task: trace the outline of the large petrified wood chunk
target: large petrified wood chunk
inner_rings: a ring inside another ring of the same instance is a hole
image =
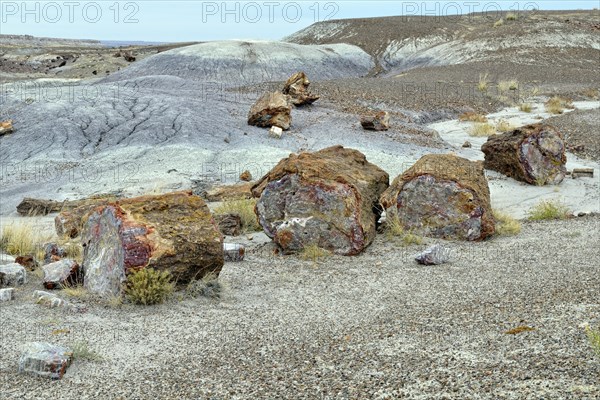
[[[284,130],[289,130],[291,123],[291,108],[289,96],[285,95],[280,92],[275,92],[271,93],[266,93],[258,99],[251,109],[248,116],[248,124],[268,128],[275,126],[282,128]]]
[[[566,174],[566,166],[565,145],[561,134],[553,127],[539,123],[522,127],[500,135],[492,135],[481,148],[485,155],[484,168],[497,171],[515,179],[532,184],[540,185],[561,183]]]
[[[78,200],[57,201],[31,198],[25,197],[17,207],[17,211],[20,215],[29,216],[46,215],[50,213],[72,210],[82,206],[87,206],[94,207],[101,204],[105,204],[109,202],[117,200],[117,197],[113,195],[100,195]]]
[[[422,235],[449,239],[472,240],[481,240],[495,233],[495,225],[491,210],[489,189],[482,162],[475,162],[453,155],[430,154],[423,157],[404,173],[397,177],[381,197],[381,203],[385,208],[389,218],[396,217],[405,229]]]
[[[310,82],[305,73],[303,72],[297,72],[288,79],[284,85],[283,94],[289,95],[293,104],[297,106],[300,106],[313,103],[321,97],[319,95],[311,94],[308,89]]]
[[[267,235],[273,239],[286,254],[301,250],[305,245],[314,244],[342,255],[351,255],[358,254],[371,243],[376,233],[376,223],[382,213],[377,201],[380,195],[389,185],[389,175],[377,166],[368,162],[363,154],[356,150],[346,149],[341,146],[335,146],[312,153],[293,154],[282,160],[254,186],[252,191],[255,197],[260,197],[255,209],[260,223]]]
[[[121,286],[128,273],[145,268],[171,272],[173,279],[179,284],[184,284],[212,273],[218,275],[223,265],[223,239],[208,208],[203,200],[190,192],[177,192],[167,194],[126,199],[100,207],[87,216],[82,233],[82,243],[84,247],[84,286],[92,292],[102,295],[120,295]]]

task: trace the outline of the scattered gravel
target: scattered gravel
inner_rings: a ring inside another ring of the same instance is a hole
[[[221,300],[189,299],[151,307],[127,306],[113,308],[90,302],[88,313],[75,314],[33,305],[29,294],[42,283],[34,277],[27,286],[18,289],[16,301],[0,305],[2,320],[0,331],[0,391],[5,399],[59,398],[63,399],[282,398],[307,399],[484,398],[497,399],[554,398],[594,399],[600,397],[600,362],[591,351],[581,325],[600,323],[598,249],[600,216],[563,221],[526,223],[517,237],[500,237],[481,243],[443,243],[454,251],[449,265],[422,267],[412,259],[415,253],[438,241],[428,240],[421,246],[402,247],[380,235],[365,253],[356,257],[332,257],[317,264],[301,261],[296,256],[276,257],[261,233],[247,243],[246,262],[226,264],[220,279],[226,288]],[[105,359],[99,362],[76,361],[60,382],[16,373],[19,354],[25,343],[41,340],[65,346],[83,340]],[[535,329],[512,335],[504,332],[523,326]]]

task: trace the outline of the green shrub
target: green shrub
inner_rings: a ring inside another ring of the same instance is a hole
[[[150,268],[145,268],[130,274],[127,278],[125,290],[125,294],[129,300],[136,304],[149,305],[162,303],[170,297],[173,293],[175,285],[171,280],[171,274],[167,271],[160,272]]]
[[[255,199],[241,199],[239,200],[231,200],[223,202],[223,203],[215,208],[214,213],[217,215],[235,213],[239,215],[241,219],[242,229],[243,232],[254,232],[262,230],[254,211],[257,200]]]
[[[594,330],[588,326],[587,328],[586,326],[586,333],[591,346],[593,351],[595,352],[598,357],[600,357],[600,326],[599,328]]]
[[[529,215],[529,220],[533,221],[565,219],[569,217],[570,209],[569,211],[568,207],[561,202],[556,200],[552,200],[548,201],[542,201],[530,209],[528,213]]]

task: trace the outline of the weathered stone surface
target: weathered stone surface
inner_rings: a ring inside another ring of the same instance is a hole
[[[211,202],[219,202],[231,200],[249,199],[253,197],[252,194],[252,188],[254,184],[252,181],[247,183],[242,183],[234,185],[224,185],[215,187],[209,190],[201,195],[206,201]]]
[[[14,122],[11,120],[6,120],[8,121],[4,121],[0,122],[0,136],[7,134],[12,133],[14,129],[12,123]]]
[[[82,276],[80,266],[76,261],[69,259],[64,259],[59,261],[48,264],[42,267],[44,273],[43,284],[46,289],[55,289],[79,283],[82,281]]]
[[[390,117],[388,112],[381,111],[374,115],[362,116],[361,119],[361,126],[366,130],[384,131],[388,130],[390,126],[389,121]]]
[[[70,349],[53,345],[48,343],[36,342],[27,344],[24,351],[19,360],[19,372],[23,372],[30,373],[53,379],[61,379],[72,362],[73,353]]]
[[[14,295],[15,289],[13,288],[2,288],[4,289],[0,289],[0,302],[10,301],[14,300]]]
[[[282,128],[284,130],[289,130],[291,123],[291,106],[289,103],[289,97],[279,92],[274,92],[272,93],[267,93],[260,97],[253,106],[252,106],[248,116],[248,124],[268,128],[275,126]]]
[[[215,221],[216,221],[220,231],[224,235],[233,236],[237,236],[241,234],[242,223],[240,215],[235,213],[227,213],[229,214],[215,215]]]
[[[251,172],[247,170],[246,170],[242,172],[239,177],[241,181],[248,182],[252,181],[253,178]]]
[[[522,127],[503,134],[490,136],[481,148],[485,155],[484,168],[497,171],[515,179],[531,184],[541,185],[550,184],[558,184],[563,180],[566,174],[566,165],[565,145],[561,134],[553,127],[539,123]]]
[[[17,211],[20,215],[27,216],[31,216],[46,215],[50,213],[72,210],[84,206],[88,206],[91,208],[103,204],[117,200],[117,197],[113,195],[100,195],[78,200],[57,201],[31,198],[25,198],[17,206]]]
[[[256,212],[260,223],[267,235],[273,239],[285,253],[300,251],[306,245],[313,244],[341,255],[351,255],[358,254],[371,243],[376,233],[376,223],[381,213],[378,203],[379,196],[389,185],[389,177],[387,173],[368,161],[364,155],[358,151],[335,146],[312,153],[293,154],[282,160],[254,186],[252,191],[255,197],[260,197],[256,207]]]
[[[437,244],[430,247],[421,253],[415,256],[415,260],[420,264],[425,265],[438,265],[446,263],[450,260],[451,251],[449,249]]]
[[[30,271],[33,271],[39,267],[39,264],[33,255],[27,255],[23,256],[18,256],[15,260],[16,263],[21,265]]]
[[[44,264],[52,263],[58,261],[66,256],[66,250],[58,245],[57,243],[51,243],[53,242],[44,244]]]
[[[381,197],[381,202],[389,216],[396,214],[406,230],[425,236],[463,240],[481,240],[495,233],[495,226],[490,204],[489,188],[481,162],[475,162],[453,155],[430,154],[423,157],[404,173],[397,177]]]
[[[224,257],[225,261],[230,262],[238,262],[243,261],[245,254],[245,246],[241,244],[229,243],[224,243],[223,248]]]
[[[282,93],[290,96],[292,104],[299,106],[313,103],[321,97],[310,93],[308,89],[310,82],[305,73],[303,72],[297,72],[288,79],[284,85]]]
[[[27,283],[26,275],[26,271],[24,267],[16,262],[12,264],[0,265],[0,285],[6,286],[10,286],[23,285]]]
[[[283,129],[277,126],[272,126],[269,131],[269,137],[280,139],[283,135]]]
[[[154,196],[146,196],[123,200],[107,205],[99,207],[87,217],[82,234],[82,243],[84,247],[84,285],[90,292],[102,295],[120,295],[121,286],[128,273],[145,268],[152,268],[159,271],[169,271],[177,284],[184,284],[212,273],[218,275],[223,265],[222,236],[208,208],[203,200],[190,192],[177,192]]]
[[[15,257],[4,253],[0,253],[0,265],[11,264],[16,262]]]

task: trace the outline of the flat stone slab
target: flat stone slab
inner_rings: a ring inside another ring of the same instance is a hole
[[[24,351],[19,360],[19,372],[35,374],[41,376],[53,379],[61,379],[67,370],[71,363],[73,358],[73,353],[70,349],[42,342],[33,342],[27,344]]]

